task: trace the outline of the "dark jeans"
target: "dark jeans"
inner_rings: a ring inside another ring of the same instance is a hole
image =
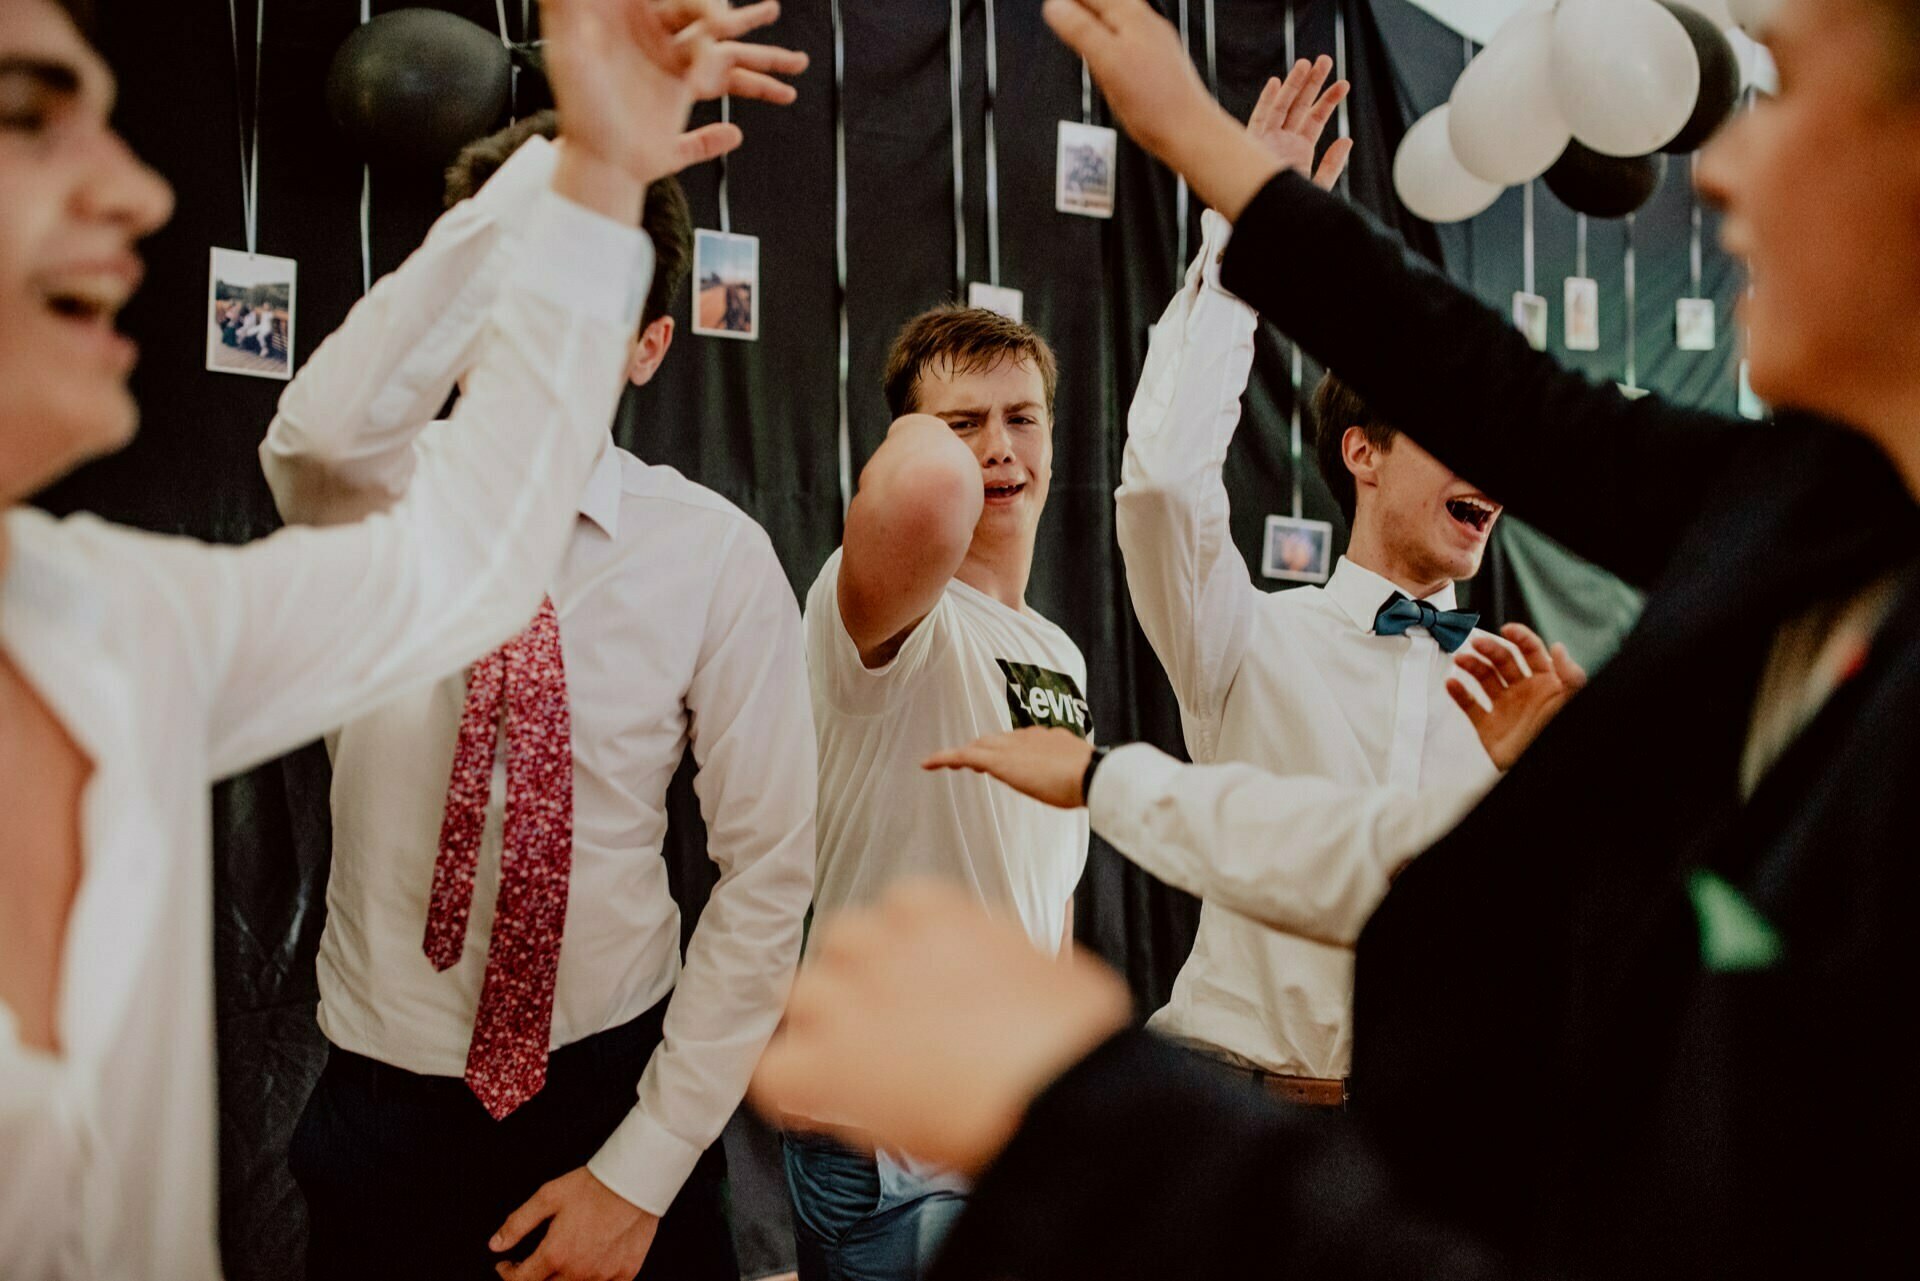
[[[951,1191],[885,1187],[874,1159],[823,1138],[789,1133],[783,1141],[787,1179],[793,1202],[799,1281],[916,1281],[925,1274],[966,1201]]]
[[[537,1236],[509,1256],[492,1254],[486,1243],[507,1217],[544,1183],[585,1164],[634,1105],[636,1084],[660,1036],[665,1001],[635,1020],[562,1048],[552,1055],[542,1091],[501,1122],[492,1120],[461,1078],[421,1076],[334,1047],[293,1136],[289,1162],[309,1208],[308,1281],[404,1276],[409,1281],[496,1281],[495,1262],[530,1253]],[[647,1281],[739,1281],[724,1204],[725,1158],[718,1140],[704,1155],[664,1218],[640,1276]]]

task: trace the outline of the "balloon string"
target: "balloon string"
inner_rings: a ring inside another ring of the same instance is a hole
[[[1302,400],[1304,373],[1302,352],[1297,342],[1289,339],[1290,356],[1289,375],[1292,402],[1289,429],[1289,448],[1291,487],[1291,515],[1298,520],[1303,512],[1303,425]],[[1296,14],[1294,0],[1287,0],[1284,12],[1284,37],[1286,65],[1290,73],[1297,56],[1296,45]]]
[[[850,332],[848,309],[848,241],[847,237],[848,207],[845,93],[845,37],[839,0],[830,0],[830,16],[833,36],[835,152],[835,236],[838,325],[838,428],[837,432],[838,478],[844,520],[853,492],[852,457],[849,408]]]
[[[1335,65],[1335,80],[1345,79],[1347,72],[1345,0],[1337,0],[1334,9]],[[1350,127],[1348,101],[1343,97],[1336,110],[1337,137],[1345,140],[1350,137]],[[1348,174],[1344,169],[1339,179],[1339,189],[1343,199],[1350,196]]]
[[[1625,244],[1623,257],[1624,279],[1624,299],[1626,315],[1626,344],[1625,379],[1627,387],[1638,388],[1636,338],[1637,322],[1635,301],[1636,291],[1635,214],[1629,212],[1625,217]]]
[[[505,4],[505,0],[495,0],[495,4],[499,38],[504,47],[511,48],[511,43],[508,30]]]
[[[1698,299],[1701,295],[1703,267],[1702,228],[1703,218],[1695,179],[1698,151],[1689,155],[1690,257],[1691,296]]]
[[[961,0],[951,0],[949,43],[950,83],[956,271],[956,297],[966,297],[968,273],[964,196],[964,140],[962,116],[962,25]]]
[[[989,282],[997,288],[1000,284],[1000,230],[998,208],[997,138],[995,119],[995,105],[997,93],[997,38],[995,0],[985,0],[986,35],[985,166],[989,276]]]
[[[1536,293],[1535,250],[1535,203],[1534,182],[1528,179],[1523,188],[1523,265],[1524,291],[1530,295]]]
[[[259,140],[261,109],[262,38],[265,0],[258,0],[254,36],[253,100],[251,118],[246,111],[236,0],[228,0],[229,16],[235,75],[235,90],[242,178],[243,226],[247,252],[251,259],[257,251]]]
[[[717,199],[720,229],[723,235],[731,235],[729,188],[729,155],[723,154],[718,158],[717,171]],[[722,95],[720,102],[720,120],[722,124],[730,123],[730,95]]]

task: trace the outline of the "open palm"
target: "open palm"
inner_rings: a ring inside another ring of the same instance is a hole
[[[1270,77],[1250,117],[1247,128],[1250,135],[1262,144],[1282,165],[1310,179],[1324,189],[1331,189],[1345,168],[1352,146],[1351,139],[1337,139],[1327,150],[1316,172],[1313,165],[1315,150],[1329,120],[1351,89],[1345,79],[1326,85],[1333,63],[1324,55],[1312,62],[1297,60],[1285,79]]]

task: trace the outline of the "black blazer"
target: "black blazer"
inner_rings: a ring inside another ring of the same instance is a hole
[[[1801,416],[1761,425],[1633,399],[1569,373],[1343,203],[1283,174],[1242,214],[1222,280],[1351,384],[1373,409],[1534,526],[1649,592],[1643,616],[1617,655],[1480,807],[1403,873],[1357,944],[1353,1113],[1331,1124],[1227,1091],[1136,1034],[1119,1040],[1057,1083],[988,1178],[952,1241],[949,1276],[1202,1276],[1253,1258],[1264,1275],[1862,1276],[1920,1270],[1920,1243],[1906,1229],[1920,1087],[1911,1081],[1920,902],[1920,511],[1883,454],[1859,435]],[[1781,624],[1888,574],[1899,583],[1892,612],[1867,658],[1742,805],[1736,779],[1760,675]],[[1720,958],[1703,928],[1702,874],[1715,876],[1779,943],[1771,959]],[[1083,1214],[1024,1221],[1016,1204],[1057,1198],[1064,1177],[1093,1183]],[[1103,1232],[1127,1246],[1094,1270],[1080,1247]]]

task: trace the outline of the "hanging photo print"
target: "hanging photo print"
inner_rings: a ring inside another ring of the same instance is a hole
[[[759,325],[758,237],[697,229],[695,233],[693,331],[700,335],[757,341]]]
[[[1676,302],[1676,345],[1680,351],[1712,351],[1716,344],[1714,300],[1707,298],[1681,298]]]
[[[286,380],[291,378],[294,361],[294,303],[297,263],[291,259],[213,247],[210,252],[207,316],[206,367],[209,371]]]
[[[1102,218],[1112,218],[1115,205],[1117,148],[1117,133],[1111,128],[1070,121],[1061,121],[1058,126],[1056,196],[1056,209],[1062,213]]]
[[[1597,280],[1584,277],[1568,277],[1564,283],[1564,335],[1566,349],[1574,351],[1596,351],[1599,347],[1599,313]]]
[[[1536,350],[1546,351],[1548,343],[1548,301],[1541,295],[1517,290],[1513,296],[1512,311],[1514,323]]]
[[[1325,521],[1270,515],[1266,518],[1262,573],[1268,578],[1307,583],[1324,583],[1328,580],[1332,542],[1332,526]]]
[[[970,282],[968,289],[968,306],[995,312],[1017,322],[1023,322],[1024,296],[1020,290],[979,282]]]

